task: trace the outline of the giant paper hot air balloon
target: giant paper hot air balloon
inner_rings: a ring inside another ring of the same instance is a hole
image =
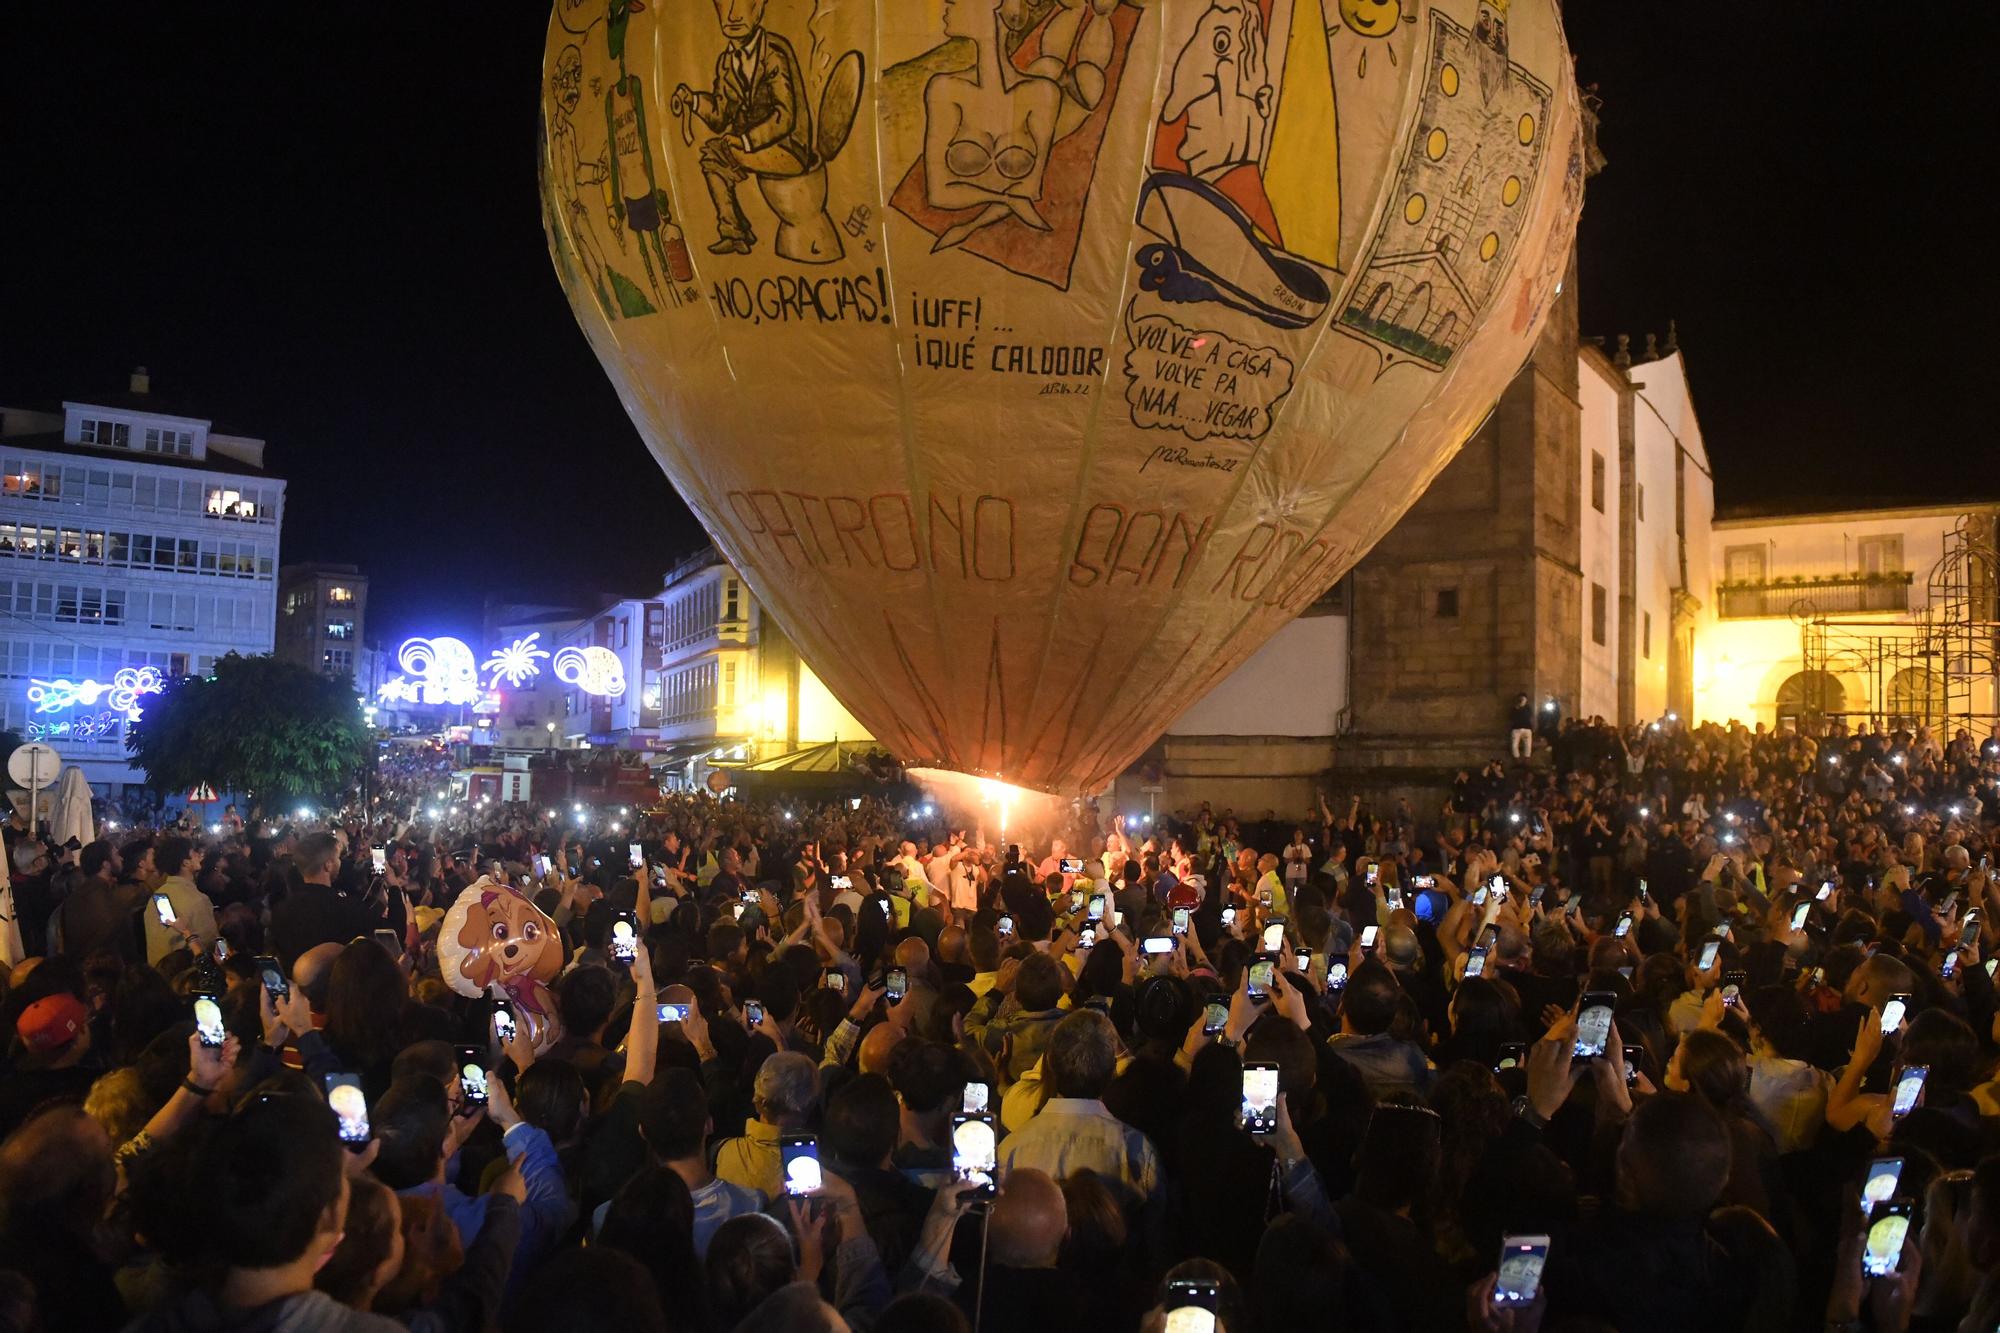
[[[1181,711],[1360,559],[1475,429],[1526,356],[1560,287],[1583,189],[1582,121],[1554,0],[557,0],[546,50],[541,170],[550,251],[578,319],[649,446],[711,535],[844,704],[903,759],[1062,793],[1100,789]]]

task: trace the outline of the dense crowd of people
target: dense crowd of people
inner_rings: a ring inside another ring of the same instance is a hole
[[[292,811],[51,848],[17,819],[6,835],[27,958],[0,994],[0,1330],[673,1330],[1403,1330],[1994,1329],[2000,1322],[2000,1091],[1993,960],[2000,740],[1865,727],[1828,733],[1566,721],[1537,736],[1532,717],[1508,736],[1508,757],[1459,774],[1440,809],[1325,798],[1301,819],[1199,808],[1156,818],[1076,804],[1050,827],[1001,835],[940,805],[667,797],[650,809],[427,803],[437,758],[408,755],[369,818],[283,822]],[[511,993],[462,994],[446,971],[466,948],[548,950],[552,1013],[528,1013]],[[440,935],[466,891],[533,901],[477,939]]]

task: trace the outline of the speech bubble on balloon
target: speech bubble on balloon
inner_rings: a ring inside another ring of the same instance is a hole
[[[1128,305],[1126,325],[1130,346],[1125,358],[1126,397],[1134,424],[1142,428],[1179,431],[1197,442],[1214,436],[1250,442],[1261,438],[1270,430],[1276,409],[1292,388],[1294,365],[1274,348],[1245,343],[1213,329],[1192,329],[1162,314],[1136,315]]]

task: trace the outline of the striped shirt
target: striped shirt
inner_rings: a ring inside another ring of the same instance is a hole
[[[1126,1202],[1142,1202],[1156,1195],[1162,1187],[1157,1153],[1144,1134],[1111,1115],[1100,1100],[1053,1097],[1027,1125],[1003,1141],[997,1158],[1002,1169],[1029,1168],[1040,1170],[1059,1181],[1078,1169],[1095,1171]]]

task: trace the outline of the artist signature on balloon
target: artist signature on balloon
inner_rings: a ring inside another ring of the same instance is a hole
[[[1219,458],[1210,451],[1197,455],[1186,446],[1156,446],[1139,469],[1142,473],[1155,462],[1200,469],[1218,470],[1226,473],[1235,471],[1241,459]]]

